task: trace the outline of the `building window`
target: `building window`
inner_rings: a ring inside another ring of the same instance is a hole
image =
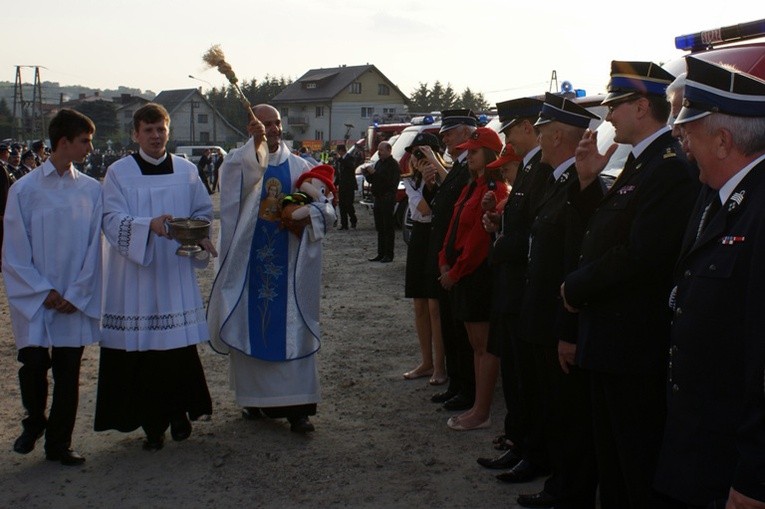
[[[383,84],[379,84],[378,87],[378,95],[383,95],[387,96],[390,95],[390,89],[388,85]]]
[[[305,84],[305,88],[308,89],[316,89],[317,85],[317,83],[315,82],[309,82]]]
[[[352,94],[361,94],[362,89],[361,84],[360,82],[354,82],[350,84],[349,89],[349,93]]]
[[[321,130],[316,130],[314,139],[317,140],[323,141],[324,139],[324,132]]]
[[[280,108],[280,113],[282,117],[288,117],[289,113],[289,108],[287,107],[284,107]]]
[[[206,131],[200,131],[199,136],[199,141],[202,142],[210,142],[210,133]]]
[[[396,111],[396,108],[383,108],[383,114],[386,115],[395,115]]]
[[[123,118],[128,120],[132,120],[133,115],[133,111],[129,110],[124,110],[123,114]]]
[[[364,118],[368,118],[373,116],[374,114],[374,108],[372,107],[362,107],[361,110],[361,117]]]
[[[324,115],[324,107],[322,106],[317,106],[315,109],[315,115],[317,118],[325,116]]]
[[[207,124],[208,122],[208,116],[207,114],[203,114],[199,113],[197,117],[197,122],[200,124]]]

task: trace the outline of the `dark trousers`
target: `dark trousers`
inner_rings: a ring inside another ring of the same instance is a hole
[[[342,228],[348,228],[348,220],[350,217],[350,222],[351,226],[355,227],[357,220],[354,206],[355,188],[351,188],[349,189],[341,189],[339,192],[339,205],[341,225]]]
[[[25,347],[18,351],[18,360],[22,365],[18,372],[22,402],[28,415],[22,422],[24,429],[36,435],[45,429],[46,435],[45,451],[57,452],[71,447],[71,438],[75,422],[78,403],[79,377],[83,347],[53,347],[50,352],[46,347]],[[45,413],[48,391],[47,372],[52,369],[54,387],[52,401],[48,419],[46,421]]]
[[[597,484],[596,460],[592,424],[592,416],[589,373],[575,366],[570,367],[570,373],[565,375],[560,366],[556,346],[542,347],[535,350],[536,358],[536,365],[543,389],[543,411],[546,440],[551,467],[557,487],[555,493],[566,501],[561,504],[556,504],[556,508],[594,509]]]
[[[500,358],[501,380],[506,410],[504,422],[504,434],[516,444],[525,442],[529,431],[525,409],[520,401],[520,382],[517,363],[518,355],[516,351],[518,340],[514,335],[514,329],[517,325],[517,315],[502,313],[497,320],[492,322],[492,326],[496,326],[501,337],[500,350]]]
[[[453,318],[451,299],[450,295],[445,291],[440,291],[438,299],[446,364],[449,381],[448,392],[456,392],[472,401],[475,397],[475,375],[473,351],[471,346],[463,323]]]
[[[518,449],[522,457],[541,469],[549,469],[550,465],[544,433],[543,400],[544,394],[541,387],[535,364],[535,356],[534,352],[537,346],[531,343],[514,338],[515,361],[510,369],[516,369],[518,374],[519,404],[522,409],[521,413],[525,416],[525,428],[520,429],[518,435],[510,437]],[[545,485],[545,489],[552,494],[556,493]]]
[[[595,441],[599,473],[601,509],[639,509],[659,506],[652,489],[666,416],[666,378],[664,373],[640,375],[620,375],[592,372],[591,379]]]
[[[377,197],[375,197],[373,211],[375,227],[378,234],[378,250],[377,255],[394,259],[395,227],[393,213],[395,206],[395,194],[390,194]]]

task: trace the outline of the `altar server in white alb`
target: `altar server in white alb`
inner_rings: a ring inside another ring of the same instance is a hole
[[[166,152],[170,119],[164,107],[150,102],[136,111],[133,117],[134,137],[140,148],[139,153],[120,159],[109,167],[103,184],[104,202],[103,231],[107,242],[104,252],[104,297],[100,364],[95,423],[95,431],[111,429],[127,432],[142,427],[146,434],[145,449],[152,451],[163,448],[165,432],[169,425],[172,438],[178,442],[191,435],[191,421],[212,413],[211,400],[196,345],[209,340],[205,313],[194,269],[206,267],[209,256],[202,259],[175,255],[179,244],[169,236],[166,222],[174,217],[184,217],[212,219],[212,203],[194,164]],[[217,253],[208,238],[199,244],[214,257]]]
[[[253,110],[257,117],[247,127],[252,137],[245,145],[229,154],[220,170],[221,210],[220,265],[207,309],[214,349],[230,355],[230,376],[237,403],[244,407],[244,416],[250,419],[264,414],[272,418],[288,418],[293,432],[304,433],[315,430],[308,417],[315,414],[320,395],[316,358],[319,347],[319,310],[321,286],[321,240],[335,219],[334,207],[325,200],[310,204],[310,224],[298,235],[281,227],[282,197],[295,191],[310,166],[305,160],[293,154],[282,141],[282,130],[279,112],[269,105],[258,105]]]
[[[25,455],[34,449],[36,440],[45,433],[45,458],[67,465],[79,465],[86,460],[70,447],[77,412],[80,365],[84,346],[98,341],[101,300],[101,233],[102,201],[100,183],[76,170],[72,162],[82,163],[92,148],[91,140],[96,128],[89,118],[73,110],[61,109],[51,121],[49,131],[53,153],[47,161],[16,182],[10,189],[4,216],[3,274],[9,303],[12,326],[18,352],[21,399],[28,416],[22,421],[24,431],[14,444],[14,451]],[[45,415],[48,391],[48,369],[52,369],[54,387],[49,416]]]

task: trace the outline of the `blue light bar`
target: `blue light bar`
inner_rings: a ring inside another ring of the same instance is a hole
[[[692,34],[682,35],[675,38],[675,47],[680,50],[691,51],[698,51],[712,48],[715,44],[747,40],[765,35],[765,19],[708,30]]]

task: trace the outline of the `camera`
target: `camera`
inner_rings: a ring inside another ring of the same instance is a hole
[[[416,158],[422,160],[420,159],[424,159],[426,157],[424,153],[419,149],[415,149],[413,153]]]

